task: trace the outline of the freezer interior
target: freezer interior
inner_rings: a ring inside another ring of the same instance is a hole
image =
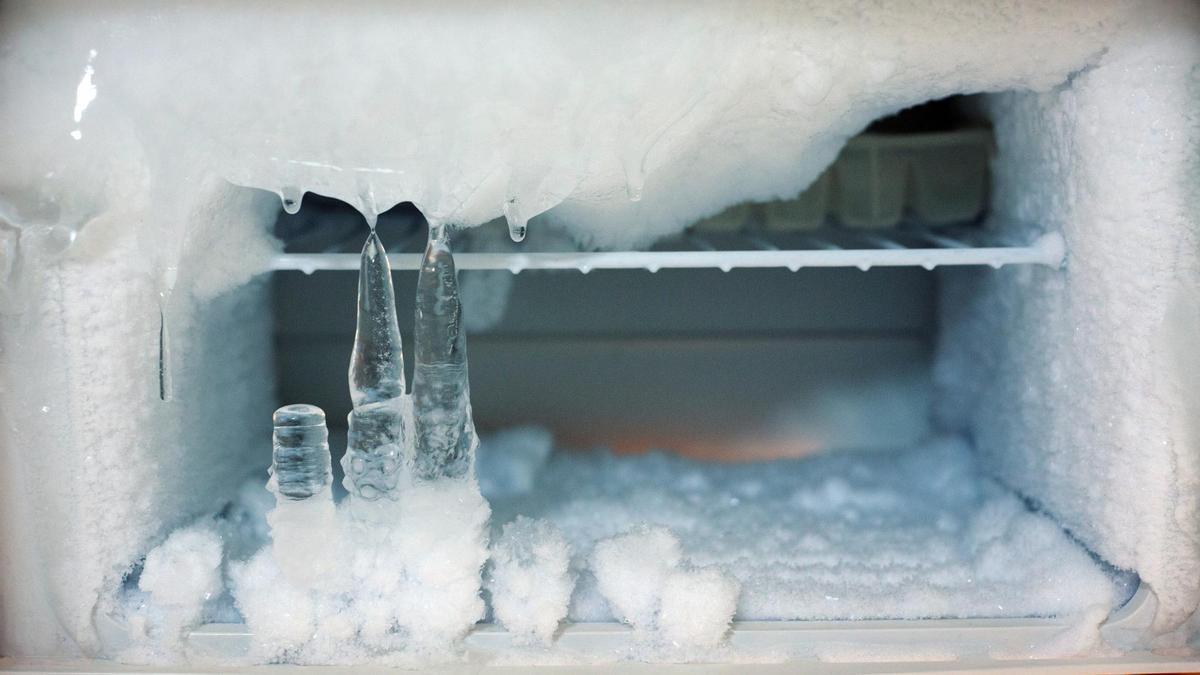
[[[85,659],[174,667],[255,663],[528,666],[670,663],[945,664],[982,667],[1032,658],[1108,667],[1193,664],[1200,585],[1197,328],[1197,8],[1186,4],[987,3],[976,6],[763,3],[744,15],[722,5],[578,8],[454,6],[143,7],[8,3],[0,11],[0,146],[12,150],[0,165],[0,482],[0,653],[14,669]]]

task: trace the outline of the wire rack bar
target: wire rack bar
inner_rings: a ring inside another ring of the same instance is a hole
[[[950,247],[911,248],[894,239],[871,235],[872,248],[842,248],[831,242],[824,242],[828,247],[797,250],[722,250],[574,252],[463,252],[454,254],[457,268],[467,270],[506,270],[517,273],[527,270],[574,270],[585,273],[602,269],[642,269],[655,272],[661,269],[714,269],[785,268],[793,271],[815,267],[856,267],[864,271],[874,267],[918,266],[928,269],[944,266],[988,266],[999,268],[1006,265],[1033,264],[1055,267],[1062,265],[1065,258],[1065,244],[1059,233],[1048,233],[1025,246],[995,246],[971,247],[954,240],[940,241]],[[277,255],[271,260],[270,270],[298,270],[307,273],[325,270],[358,270],[360,256],[356,253],[291,253]],[[393,253],[388,256],[393,270],[418,270],[421,262],[421,253]]]

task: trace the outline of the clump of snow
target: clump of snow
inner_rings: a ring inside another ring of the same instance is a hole
[[[284,570],[326,554],[313,549],[307,558],[299,548],[285,553],[299,558],[284,562],[284,553],[275,547],[265,548],[248,561],[231,565],[234,598],[255,638],[251,656],[257,661],[285,661],[299,663],[353,663],[381,659],[404,663],[422,659],[443,660],[453,655],[469,629],[484,616],[484,603],[480,595],[482,569],[488,555],[486,527],[490,511],[472,480],[447,480],[427,483],[417,482],[400,487],[397,500],[367,502],[345,499],[337,510],[339,538],[310,545],[332,547],[333,572],[299,585]]]
[[[735,612],[741,585],[729,575],[714,567],[707,567],[695,570],[677,569],[668,577],[661,593],[661,606],[658,623],[663,638],[675,647],[711,649],[719,645],[728,631]]]
[[[566,616],[574,584],[574,576],[570,570],[570,551],[566,539],[557,527],[545,521],[520,517],[504,526],[500,535],[492,545],[489,589],[494,616],[516,639],[517,643],[550,643],[559,624]]]
[[[710,649],[720,644],[730,625],[736,608],[741,584],[715,567],[696,569],[681,567],[682,554],[679,539],[666,528],[641,526],[631,531],[597,542],[590,558],[590,566],[599,590],[619,620],[628,624],[645,637],[658,637],[677,649],[697,648]]]
[[[611,607],[615,617],[639,630],[650,630],[655,624],[655,619],[659,609],[662,590],[671,572],[675,570],[682,558],[678,539],[666,528],[641,527],[632,531],[597,542],[590,557],[590,568],[598,582],[598,589]]]
[[[200,623],[205,605],[223,591],[222,575],[223,543],[210,518],[197,523],[173,531],[166,540],[147,554],[137,584],[140,594],[134,594],[134,606],[128,608],[124,619],[129,625],[133,643],[125,658],[129,660],[158,660],[167,659],[180,653],[187,631]]]

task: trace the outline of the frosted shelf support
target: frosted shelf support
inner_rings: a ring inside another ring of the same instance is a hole
[[[815,242],[818,248],[791,250],[781,247],[777,250],[763,249],[760,242],[751,250],[669,250],[590,252],[515,252],[457,253],[455,259],[459,270],[507,270],[516,273],[526,270],[575,270],[586,273],[598,269],[645,269],[651,271],[674,268],[712,268],[725,270],[752,268],[785,268],[793,271],[814,267],[855,267],[859,268],[919,266],[928,269],[944,266],[988,266],[999,268],[1006,265],[1031,264],[1058,267],[1065,262],[1065,242],[1059,233],[1043,234],[1028,245],[974,246],[955,240],[939,241],[943,246],[923,248],[907,246],[897,238],[871,232],[870,248],[847,248],[819,240]],[[358,270],[360,255],[337,253],[292,253],[276,255],[271,262],[270,271],[297,270],[309,273],[320,270]],[[420,253],[392,253],[387,256],[393,270],[419,270],[422,257]]]

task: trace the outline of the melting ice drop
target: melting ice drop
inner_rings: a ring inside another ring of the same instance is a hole
[[[273,452],[272,470],[279,495],[290,500],[305,500],[324,490],[331,482],[331,465],[325,414],[320,407],[304,404],[282,406],[274,413]]]
[[[348,448],[342,462],[346,477],[345,485],[353,495],[370,501],[395,491],[403,458],[404,434],[402,399],[405,387],[402,344],[397,321],[390,268],[383,245],[373,230],[366,240],[361,256],[358,295],[357,327],[349,371],[349,379],[353,409],[348,418]]]
[[[445,226],[431,226],[429,240],[419,273],[416,296],[413,400],[416,443],[414,471],[417,478],[428,480],[444,477],[463,477],[471,471],[477,442],[470,408],[465,334],[461,331],[461,309],[455,267]]]

